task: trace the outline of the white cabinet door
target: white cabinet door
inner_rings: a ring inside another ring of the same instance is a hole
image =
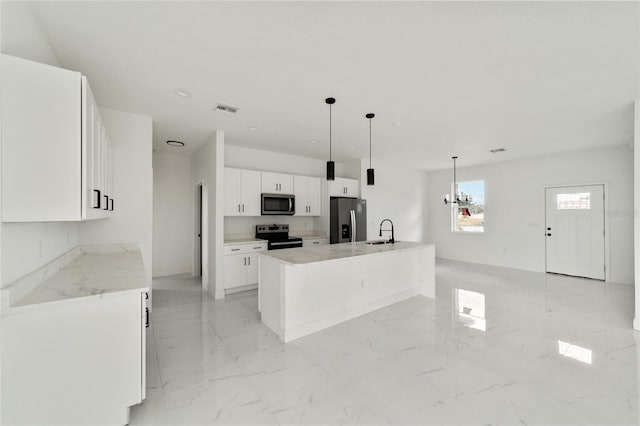
[[[359,181],[354,179],[345,179],[344,186],[345,184],[346,190],[346,196],[349,197],[353,197],[357,198],[359,195]]]
[[[247,256],[246,279],[246,285],[258,284],[259,280],[259,260],[260,254],[251,254]]]
[[[2,219],[6,222],[35,222],[80,220],[82,215],[81,154],[81,73],[74,72],[2,54],[2,175]]]
[[[82,77],[82,92],[84,109],[82,107],[82,127],[83,131],[82,138],[82,166],[83,170],[82,189],[83,198],[82,203],[82,217],[88,219],[93,219],[99,217],[97,206],[100,195],[97,189],[94,170],[95,168],[95,142],[94,138],[95,126],[94,113],[95,115],[96,104],[92,93],[85,77]]]
[[[272,193],[293,194],[294,188],[294,179],[293,175],[282,174],[276,173],[266,172],[262,172],[262,186],[261,184],[262,193]]]
[[[321,239],[303,239],[303,247],[307,247],[320,245],[324,245],[329,244],[329,239],[323,238]]]
[[[341,197],[348,197],[357,198],[359,193],[359,181],[354,179],[338,178],[333,181],[329,181],[329,190],[330,196]]]
[[[241,216],[241,195],[242,179],[241,170],[230,168],[224,168],[224,216]]]
[[[322,199],[321,194],[321,186],[322,182],[320,178],[309,177],[307,181],[307,204],[309,208],[308,211],[309,211],[308,216],[321,216]]]
[[[280,192],[284,194],[293,194],[294,192],[294,175],[280,174],[279,176]]]
[[[98,218],[106,216],[104,211],[105,202],[104,198],[106,194],[104,178],[104,166],[105,168],[103,153],[104,137],[105,129],[96,103],[89,88],[90,97],[93,101],[92,110],[93,119],[92,126],[93,161],[92,180],[93,203],[91,207],[94,212],[94,216]]]
[[[321,216],[321,179],[319,178],[304,176],[294,176],[294,192],[296,204],[296,216]]]
[[[252,170],[241,170],[241,192],[242,216],[261,216],[261,172]]]
[[[308,189],[308,177],[304,176],[294,176],[294,191],[293,193],[295,197],[295,216],[309,216]]]
[[[248,256],[243,254],[239,255],[230,255],[224,256],[224,288],[227,289],[246,285],[247,273],[246,274],[247,260]]]
[[[262,172],[261,177],[262,181],[261,182],[261,193],[280,193],[279,186],[279,175],[275,173],[266,172]]]

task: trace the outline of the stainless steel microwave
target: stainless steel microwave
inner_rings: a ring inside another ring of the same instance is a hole
[[[290,194],[275,194],[263,193],[261,196],[261,215],[295,215],[295,196]]]

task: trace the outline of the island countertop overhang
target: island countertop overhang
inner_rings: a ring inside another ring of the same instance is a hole
[[[350,258],[360,256],[364,256],[377,255],[434,246],[432,243],[412,242],[407,242],[403,241],[392,244],[371,245],[364,242],[346,243],[314,246],[299,248],[279,250],[274,250],[260,253],[263,256],[267,256],[286,264],[294,266]]]

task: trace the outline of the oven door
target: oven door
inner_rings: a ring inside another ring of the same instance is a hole
[[[261,215],[295,215],[295,196],[286,194],[269,194],[263,193],[261,197]]]

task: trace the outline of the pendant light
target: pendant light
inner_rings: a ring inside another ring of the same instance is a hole
[[[327,180],[331,181],[335,180],[335,163],[332,159],[332,105],[336,102],[335,98],[330,97],[325,99],[325,101],[329,106],[329,128],[330,144],[330,157],[326,164],[326,176]]]
[[[456,164],[457,156],[452,156],[453,164],[453,188],[451,198],[449,198],[449,194],[445,194],[444,199],[444,204],[446,205],[450,203],[454,203],[458,204],[467,203],[469,202],[469,198],[467,195],[465,201],[461,200],[457,190],[456,171]]]
[[[375,113],[369,113],[364,116],[369,120],[369,133],[370,139],[369,143],[370,147],[370,168],[367,169],[367,185],[369,186],[373,186],[375,181],[374,176],[374,170],[372,167],[372,160],[371,162],[372,154],[372,146],[371,139],[372,141],[371,133],[372,135],[371,126],[371,120],[375,117]]]

